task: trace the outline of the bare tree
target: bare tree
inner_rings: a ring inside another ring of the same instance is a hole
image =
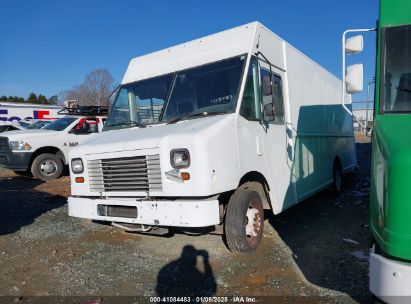
[[[114,80],[110,73],[105,69],[97,69],[90,72],[86,77],[83,84],[74,86],[72,89],[60,93],[61,99],[66,100],[76,100],[79,105],[89,105],[104,106],[108,106],[109,102],[109,96],[114,88]]]
[[[104,69],[96,69],[87,75],[85,80],[84,85],[91,96],[88,97],[95,101],[96,104],[102,106],[108,106],[108,98],[111,92],[114,88],[113,86],[114,80],[110,73]]]

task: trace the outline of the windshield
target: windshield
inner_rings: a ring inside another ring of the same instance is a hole
[[[180,117],[186,118],[199,113],[231,113],[235,110],[242,71],[245,60],[245,55],[229,59],[150,79],[124,85],[120,89],[104,128],[106,130],[167,122]]]
[[[53,122],[42,128],[43,129],[45,129],[57,131],[61,131],[65,129],[75,121],[78,119],[74,117],[63,117]]]
[[[27,128],[33,123],[31,122],[23,121],[19,121],[18,123],[21,127],[26,128]]]
[[[28,129],[39,129],[51,123],[51,121],[37,121],[31,124],[26,127]]]
[[[380,112],[387,113],[398,113],[411,112],[411,30],[411,26],[400,26],[398,27],[389,27],[382,30],[381,66]]]

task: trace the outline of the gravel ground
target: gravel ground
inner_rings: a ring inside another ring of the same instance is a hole
[[[66,199],[70,190],[68,177],[44,183],[28,178],[21,177],[8,170],[0,169],[0,295],[13,297],[2,299],[21,301],[29,296],[147,296],[185,294],[208,296],[277,296],[276,303],[298,302],[303,303],[372,303],[372,298],[368,291],[368,251],[371,243],[368,226],[368,207],[370,159],[371,149],[366,137],[358,137],[357,150],[360,170],[346,177],[346,191],[338,197],[330,190],[326,190],[275,217],[267,213],[264,238],[256,254],[241,256],[229,253],[219,235],[194,236],[178,233],[169,238],[126,233],[117,228],[86,220],[68,217]],[[260,298],[271,303],[273,298]]]

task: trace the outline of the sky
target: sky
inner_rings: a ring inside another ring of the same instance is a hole
[[[249,22],[259,21],[267,27],[334,74],[341,78],[341,36],[343,31],[349,28],[374,27],[377,19],[378,9],[378,0],[347,0],[343,1],[317,0],[270,0],[261,1],[225,0],[155,0],[112,0],[38,0],[34,1],[14,0],[0,0],[0,95],[14,95],[26,97],[32,92],[50,97],[83,82],[87,73],[96,68],[106,68],[112,75],[117,83],[120,83],[129,62],[132,58]],[[348,63],[364,63],[364,87],[374,77],[375,62],[375,34],[364,34],[365,49],[363,53],[348,58]],[[353,97],[354,100],[366,100],[366,91]]]

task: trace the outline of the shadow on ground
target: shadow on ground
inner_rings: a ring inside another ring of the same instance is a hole
[[[36,187],[40,185],[42,182],[38,180],[19,176],[19,177],[0,178],[0,235],[4,235],[13,233],[21,229],[21,228],[34,222],[37,217],[55,208],[58,208],[66,203],[66,198],[62,196],[46,193],[36,190]]]
[[[276,216],[269,216],[269,222],[278,233],[281,238],[294,254],[294,260],[307,280],[314,285],[348,294],[353,299],[361,303],[372,303],[372,298],[368,290],[368,253],[371,243],[371,238],[368,226],[369,180],[370,173],[371,143],[357,144],[357,153],[359,168],[357,172],[345,176],[345,191],[339,196],[331,190],[326,190]]]
[[[158,272],[156,291],[158,296],[163,297],[171,297],[175,296],[184,297],[202,297],[213,296],[216,292],[217,287],[213,271],[209,262],[209,255],[207,251],[203,250],[197,250],[193,245],[186,245],[183,249],[180,257],[166,265]]]

